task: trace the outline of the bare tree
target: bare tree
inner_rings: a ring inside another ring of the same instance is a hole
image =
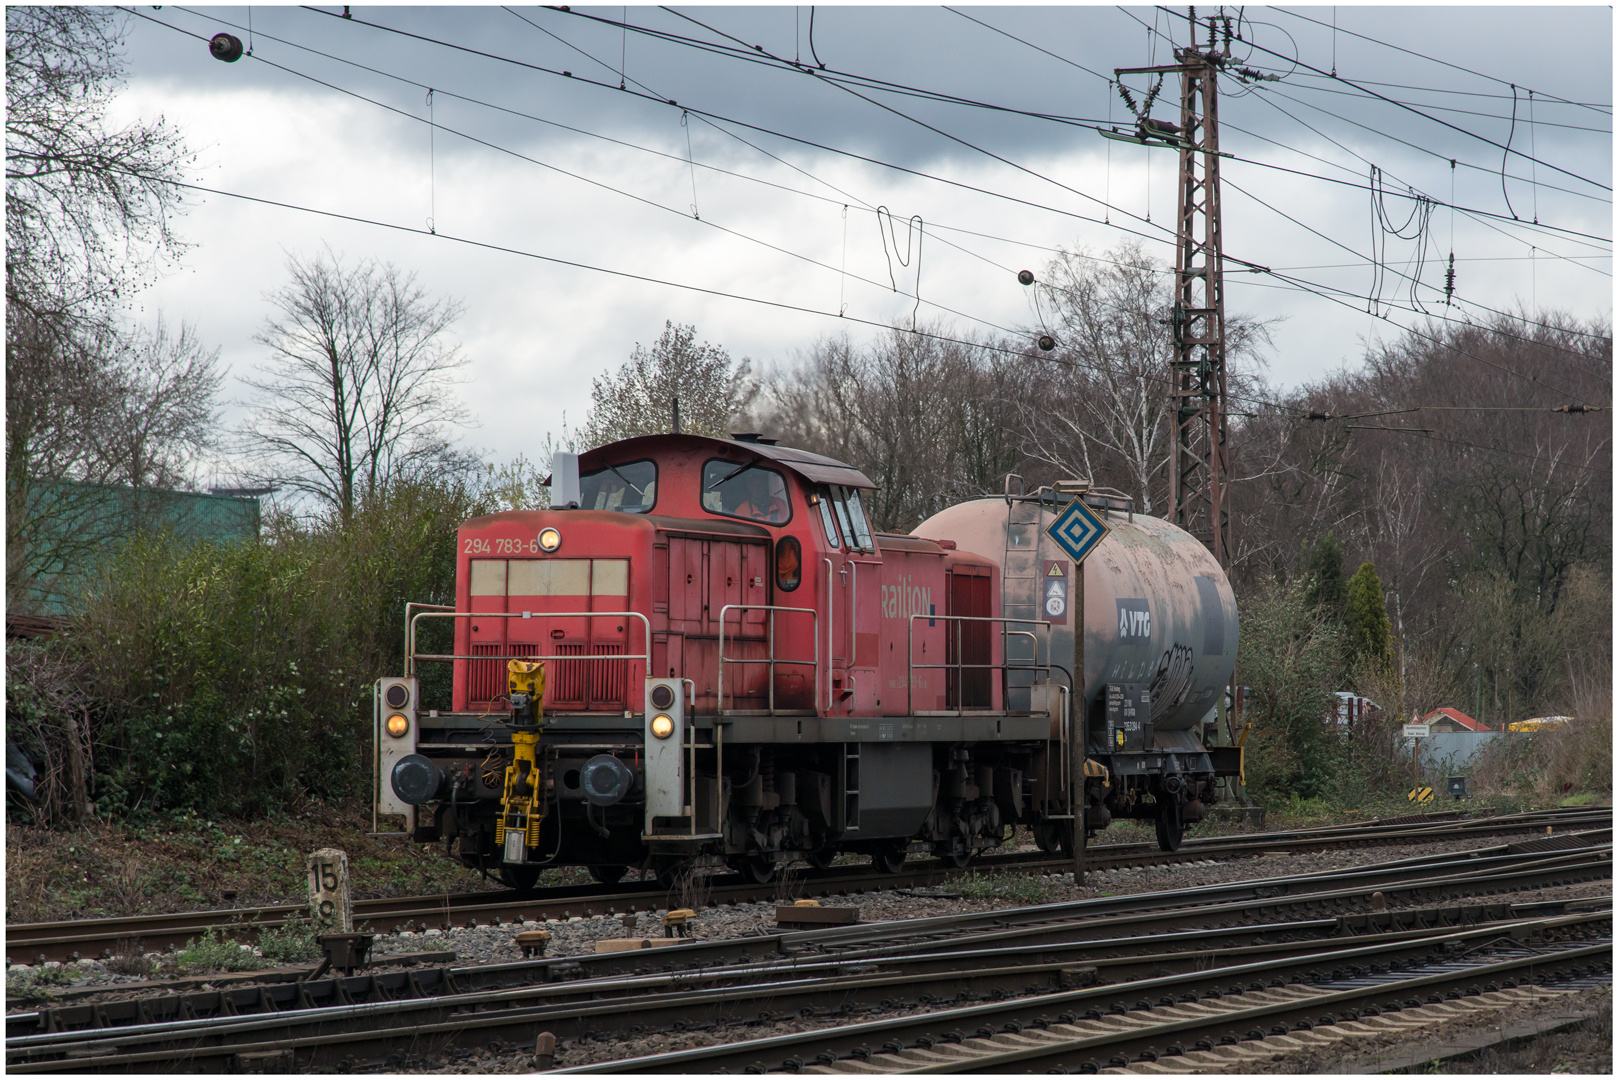
[[[190,482],[198,454],[212,445],[219,383],[218,350],[204,347],[189,324],[172,331],[160,314],[153,332],[138,330],[126,337],[110,327],[64,337],[40,319],[20,310],[7,326],[6,477],[8,600],[25,608],[36,606],[55,593],[59,578],[92,559],[112,540],[166,519],[174,489]]]
[[[254,412],[241,433],[260,476],[318,500],[349,521],[358,500],[374,494],[395,478],[439,475],[468,469],[470,459],[454,447],[450,430],[470,423],[470,415],[454,396],[453,385],[466,360],[446,334],[463,309],[455,299],[430,300],[412,273],[370,259],[350,268],[328,249],[311,259],[293,255],[287,260],[291,282],[268,297],[276,310],[255,339],[272,352],[255,377],[242,379],[254,392],[249,403]]]
[[[895,328],[861,349],[842,336],[820,340],[795,366],[772,373],[765,383],[758,425],[789,443],[856,464],[878,485],[868,507],[879,528],[905,530],[953,502],[999,489],[1004,473],[1020,470],[1026,459],[1019,444],[1015,403],[1031,361],[996,342],[973,344],[951,339],[943,327],[925,327],[926,334]]]
[[[1035,298],[1046,325],[1060,345],[1051,365],[1034,374],[1041,391],[1025,398],[1024,418],[1031,454],[1067,476],[1082,476],[1129,491],[1146,514],[1161,506],[1167,493],[1166,470],[1170,435],[1172,338],[1166,325],[1174,299],[1168,271],[1147,256],[1138,243],[1121,245],[1098,259],[1083,249],[1063,250],[1048,265]],[[1268,336],[1266,323],[1238,316],[1227,319],[1227,362],[1251,367]],[[1249,377],[1239,365],[1231,378],[1231,389],[1239,391]]]
[[[629,360],[614,374],[599,376],[592,383],[592,411],[577,436],[581,445],[591,447],[626,438],[673,430],[673,399],[679,399],[681,431],[723,438],[730,433],[732,422],[746,410],[757,390],[747,358],[735,362],[721,345],[697,341],[695,327],[666,321],[664,331],[650,351],[637,342]]]
[[[121,46],[125,26],[110,8],[57,6],[8,6],[6,13],[6,186],[8,318],[20,307],[58,333],[106,317],[110,304],[139,287],[163,255],[177,255],[180,245],[169,228],[182,194],[173,184],[189,156],[178,133],[161,119],[113,128],[106,113],[122,80]]]

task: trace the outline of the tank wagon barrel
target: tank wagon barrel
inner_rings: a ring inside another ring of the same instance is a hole
[[[1083,485],[1067,484],[1030,494],[971,500],[942,510],[915,528],[914,535],[950,538],[958,547],[995,560],[1000,566],[1003,615],[1011,618],[1049,620],[1051,655],[1082,666],[1079,715],[1091,775],[1086,784],[1086,820],[1093,831],[1116,815],[1156,818],[1163,847],[1177,847],[1184,822],[1199,820],[1218,794],[1218,778],[1241,773],[1240,748],[1217,745],[1219,709],[1234,668],[1239,636],[1235,598],[1225,573],[1199,539],[1166,521],[1134,512],[1131,500],[1079,490]],[[1069,502],[1082,498],[1105,523],[1107,531],[1078,567],[1051,535],[1050,528]],[[1082,649],[1075,639],[1082,621]]]

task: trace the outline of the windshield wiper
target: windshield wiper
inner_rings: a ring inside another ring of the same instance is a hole
[[[638,487],[614,466],[608,465],[606,468],[620,478],[626,485],[632,489],[644,500],[645,496],[645,492],[639,487]]]
[[[715,490],[722,485],[744,472],[757,466],[760,463],[756,460],[742,465],[711,485],[710,490]]]

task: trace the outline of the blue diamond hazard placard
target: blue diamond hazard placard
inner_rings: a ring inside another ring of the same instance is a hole
[[[1081,563],[1109,531],[1108,527],[1093,510],[1084,504],[1081,499],[1075,498],[1057,517],[1047,531],[1056,542],[1073,560],[1076,565]]]

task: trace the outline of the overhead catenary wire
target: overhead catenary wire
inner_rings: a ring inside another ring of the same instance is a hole
[[[1533,160],[1546,167],[1566,176],[1610,193],[1614,190],[1611,185],[1599,182],[1572,171],[1512,149],[1486,136],[1436,117],[1431,116],[1412,106],[1367,88],[1364,93],[1436,124],[1527,160]],[[1345,85],[1359,89],[1363,89],[1352,80],[1334,75],[1330,76]],[[1256,43],[1248,43],[1253,47],[1277,57],[1284,55]],[[1300,60],[1293,60],[1300,65],[1320,75],[1329,75],[1319,69]],[[1159,5],[1159,9],[1172,17],[1185,19],[1185,15]]]
[[[656,209],[694,220],[702,225],[835,273],[847,273],[814,258],[696,215],[694,206],[691,214],[561,167],[453,128],[438,126],[442,130],[477,144]],[[424,122],[421,117],[349,89],[259,56],[254,59],[273,68],[417,122]],[[987,326],[1004,334],[1015,335],[1017,331],[928,300],[929,307]],[[137,12],[132,13],[199,40],[207,40],[201,36]],[[879,289],[879,283],[862,275],[846,275]],[[433,224],[429,221],[428,233],[433,232]],[[910,292],[903,292],[907,298],[913,297]]]
[[[1414,50],[1387,42],[1370,35],[1343,29],[1339,32],[1403,53],[1501,85],[1510,85],[1509,80],[1457,64]],[[1540,89],[1540,96],[1550,98],[1564,104],[1589,108],[1610,108],[1610,106],[1596,106],[1547,93]],[[1274,11],[1320,26],[1326,26],[1320,20],[1277,6]]]
[[[1390,322],[1393,320],[1384,320]],[[1061,211],[1057,211],[1058,213],[1063,212]],[[1052,208],[1046,208],[1049,209],[1054,209]],[[1088,219],[1091,220],[1095,220],[1093,219]],[[881,164],[885,164],[887,163],[883,163]],[[914,170],[910,170],[908,171],[912,171]],[[503,59],[505,58],[500,58]],[[774,134],[776,133],[771,133]],[[1083,215],[1078,215],[1081,216]],[[1307,291],[1309,290],[1304,290]],[[900,168],[902,168],[901,166]],[[875,325],[874,323],[873,325]],[[1397,325],[1396,323],[1395,325]]]

